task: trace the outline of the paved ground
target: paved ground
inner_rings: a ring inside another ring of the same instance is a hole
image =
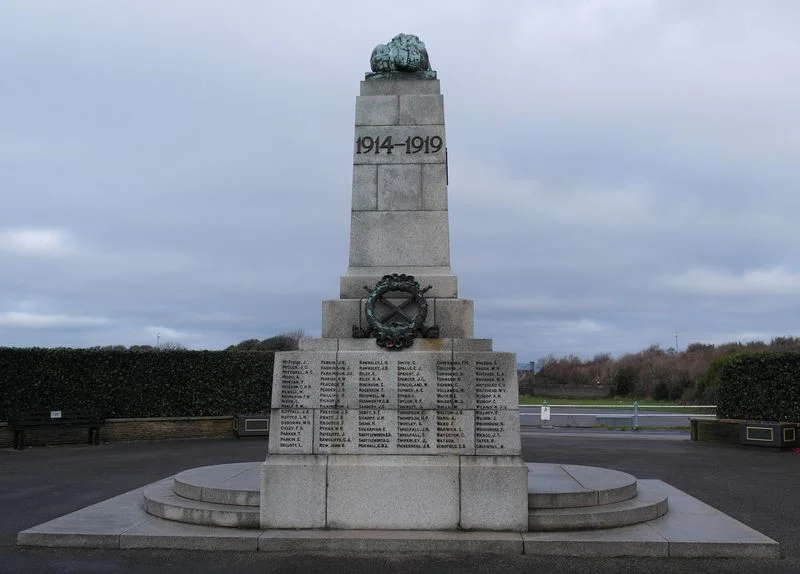
[[[274,556],[250,553],[221,553],[162,550],[104,550],[27,548],[14,545],[17,532],[185,469],[201,465],[259,460],[265,455],[265,441],[232,439],[118,443],[94,447],[86,445],[28,449],[24,451],[0,450],[0,573],[37,572],[101,573],[122,572],[245,572],[548,572],[739,572],[746,573],[800,572],[800,496],[798,490],[800,455],[690,442],[684,435],[661,433],[617,433],[561,431],[556,430],[523,432],[523,451],[527,461],[580,464],[618,469],[642,478],[659,478],[719,509],[781,543],[784,557],[778,560],[579,559],[567,558],[472,556]]]

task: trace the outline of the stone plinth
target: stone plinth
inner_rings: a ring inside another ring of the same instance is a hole
[[[321,528],[526,530],[527,470],[520,457],[521,453],[515,354],[491,351],[491,340],[457,339],[417,339],[411,348],[400,352],[381,349],[373,339],[320,339],[303,341],[303,350],[276,353],[274,369],[269,454],[263,468],[261,528]],[[295,494],[298,484],[308,496]]]
[[[473,340],[473,301],[458,297],[457,280],[450,267],[447,155],[443,100],[437,80],[394,74],[389,79],[364,81],[356,101],[349,265],[341,280],[339,298],[322,302],[322,338],[302,341],[300,351],[275,353],[268,455],[262,470],[260,522],[262,528],[422,530],[527,530],[527,469],[521,458],[516,355],[493,351],[490,340]],[[385,275],[413,275],[426,306],[417,299],[402,299],[402,290],[371,300],[371,326],[366,317],[366,298]],[[416,333],[442,338],[416,338],[410,348],[392,352],[376,345],[375,332],[388,325],[420,327]],[[415,314],[426,308],[425,323]]]
[[[519,456],[485,457],[449,455],[269,455],[263,464],[260,515],[260,527],[264,529],[285,528],[307,528],[398,530],[472,530],[527,531],[527,467]]]
[[[372,287],[386,273],[403,273],[415,276],[422,286],[433,285],[429,296],[435,298],[457,298],[457,281],[450,267],[449,229],[447,197],[447,160],[443,97],[440,92],[438,80],[372,80],[361,82],[361,94],[356,98],[351,228],[349,265],[346,274],[341,278],[340,295],[341,299],[361,299],[364,295],[363,284]],[[323,329],[323,337],[340,337],[333,326]],[[453,332],[448,336],[467,337],[472,335]]]

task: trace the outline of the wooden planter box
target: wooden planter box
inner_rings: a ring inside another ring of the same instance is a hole
[[[742,421],[737,420],[719,419],[690,419],[691,437],[692,441],[707,442],[713,442],[731,444],[739,444],[738,427]]]
[[[746,421],[735,419],[690,419],[691,431],[691,440],[702,442],[713,442],[751,446],[759,446],[777,449],[794,448],[800,447],[800,424],[792,422],[770,422]]]
[[[758,446],[776,448],[780,449],[800,447],[800,430],[797,423],[753,422],[742,422],[739,426],[739,438],[740,444],[750,446]]]
[[[259,436],[268,436],[270,416],[266,414],[241,414],[234,417],[234,432],[236,437]]]

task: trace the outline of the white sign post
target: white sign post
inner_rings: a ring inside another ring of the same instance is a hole
[[[544,424],[543,423],[543,428],[551,428],[549,424],[550,418],[550,407],[545,400],[541,407],[540,416],[541,420]]]

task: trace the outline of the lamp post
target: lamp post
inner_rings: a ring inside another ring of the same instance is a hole
[[[675,335],[675,350],[677,354],[679,352],[678,345],[678,332],[675,332],[674,337]]]

